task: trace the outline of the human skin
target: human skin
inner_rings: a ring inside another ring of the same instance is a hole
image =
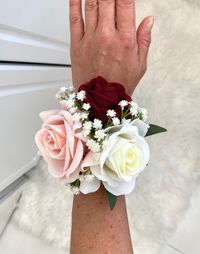
[[[125,200],[125,196],[119,196],[115,207],[112,211],[110,208],[108,202],[106,198],[105,191],[102,185],[99,190],[96,192],[85,195],[84,194],[80,194],[74,197],[73,207],[72,214],[72,223],[71,246],[70,254],[123,254],[121,253],[129,254],[133,254],[132,244],[129,230],[127,214]]]
[[[135,13],[135,4],[134,0],[86,0],[85,7],[85,24],[81,12],[81,0],[70,0],[70,46],[72,69],[72,76],[74,87],[77,89],[79,85],[88,81],[98,75],[102,76],[109,81],[122,83],[125,87],[128,94],[131,95],[146,71],[147,67],[147,57],[151,40],[151,29],[154,21],[152,16],[146,17],[136,30]]]
[[[123,84],[128,94],[132,95],[136,87],[146,71],[147,67],[147,59],[149,48],[151,41],[151,31],[154,21],[153,17],[146,17],[136,30],[135,13],[135,2],[131,0],[86,0],[85,7],[85,24],[81,12],[81,0],[70,0],[70,45],[73,85],[77,91],[79,85],[84,83],[99,75],[103,76],[107,81],[116,82]],[[81,194],[74,196],[72,214],[71,247],[70,254],[119,254],[124,253],[129,254],[133,254],[133,250],[128,223],[126,207],[125,196],[119,196],[114,210],[110,210],[106,197],[104,188],[102,187],[96,192],[85,195]]]

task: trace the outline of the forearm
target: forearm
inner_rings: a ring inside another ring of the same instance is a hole
[[[112,210],[110,210],[103,186],[97,191],[97,192],[85,195],[84,194],[80,194],[74,197],[73,207],[72,212],[72,222],[71,245],[71,250],[70,254],[101,254],[105,253],[110,254],[118,254],[124,253],[129,254],[133,254],[132,246],[129,229],[127,213],[126,208],[125,196],[119,196],[115,208]]]
[[[136,29],[135,14],[135,6],[134,1],[93,1],[89,0],[85,1],[85,23],[82,14],[82,0],[70,0],[70,36],[71,40],[70,47],[72,70],[73,85],[77,90],[80,85],[100,75],[110,82],[116,82],[124,85],[125,90],[128,94],[132,94],[146,70],[148,52],[151,40],[151,31],[153,24],[153,17],[146,17],[141,23],[138,29]],[[125,196],[119,196],[116,207],[111,211],[108,204],[103,186],[97,192],[85,195],[81,194],[74,197],[72,216],[71,254],[119,254],[123,253],[128,254],[132,254],[133,252],[130,235],[125,200]],[[117,104],[122,100],[127,99],[122,97]],[[99,106],[102,107],[102,100]],[[133,187],[132,182],[129,186]],[[113,106],[107,109],[113,108]]]

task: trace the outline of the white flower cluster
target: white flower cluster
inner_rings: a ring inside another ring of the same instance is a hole
[[[133,101],[121,100],[118,104],[121,108],[121,115],[119,118],[119,107],[117,112],[113,109],[109,109],[106,114],[108,121],[106,125],[103,125],[103,122],[99,119],[95,118],[93,121],[89,120],[89,117],[91,106],[86,100],[86,94],[83,90],[76,93],[72,87],[69,88],[65,87],[61,87],[59,91],[56,96],[57,98],[63,106],[63,108],[70,112],[72,115],[72,120],[76,123],[81,123],[82,127],[82,132],[84,136],[87,140],[86,144],[89,149],[95,153],[99,153],[103,148],[105,143],[108,136],[105,130],[108,126],[109,127],[115,126],[116,127],[126,123],[131,117],[133,121],[133,119],[138,118],[146,122],[148,114],[146,109],[140,107]]]
[[[101,152],[100,151],[100,147],[101,149],[100,145],[96,140],[92,139],[88,139],[87,143],[86,144],[91,151],[95,153]]]
[[[75,186],[69,183],[65,183],[67,184],[64,184],[66,191],[75,195],[76,195],[80,194],[80,190],[78,186]]]
[[[103,127],[102,121],[98,119],[94,119],[93,126],[96,130],[104,128]]]
[[[84,103],[82,107],[83,107],[83,109],[87,111],[88,110],[89,110],[91,106],[90,105],[89,103]]]
[[[138,107],[137,103],[136,103],[132,101],[130,103],[130,109],[131,115],[137,115],[139,107]]]
[[[107,112],[107,116],[112,118],[113,117],[117,116],[116,115],[116,112],[113,110],[108,110]]]
[[[96,153],[98,153],[102,148],[103,141],[104,141],[107,136],[104,129],[103,130],[103,125],[102,121],[98,119],[93,119],[95,120],[91,121],[88,120],[83,123],[83,134],[87,139],[88,140],[86,144],[90,150]]]
[[[88,171],[84,172],[82,172],[74,183],[66,183],[64,184],[67,192],[69,192],[75,195],[81,194],[80,193],[82,188],[83,191],[86,185],[91,185],[90,189],[94,188],[94,186],[93,186],[95,182],[98,184],[98,181],[92,173],[90,169]]]
[[[127,108],[128,109],[125,111],[129,111],[132,116],[136,118],[141,118],[141,120],[146,121],[148,117],[148,111],[144,108],[140,108],[137,103],[136,103],[133,101],[127,102],[129,101],[123,100],[121,101],[120,101],[118,105],[121,106],[121,107],[123,111],[126,106]],[[126,116],[125,117],[126,119]]]
[[[83,133],[86,138],[90,133],[93,125],[91,121],[86,121],[83,125]]]
[[[99,141],[103,140],[106,136],[105,132],[106,131],[102,129],[100,130],[96,130],[95,133],[94,137]]]
[[[81,113],[75,112],[72,116],[73,121],[75,122],[79,122],[81,119]]]
[[[68,91],[69,90],[65,87],[61,87],[59,91],[57,92],[56,97],[57,100],[61,100],[63,95],[66,94],[64,93]]]
[[[124,100],[120,101],[118,105],[122,107],[123,108],[128,105],[128,101]]]
[[[140,108],[139,111],[142,115],[142,120],[146,121],[148,117],[148,111],[144,108]]]
[[[83,102],[85,99],[85,91],[81,91],[77,93],[75,93],[73,88],[71,87],[69,88],[65,87],[61,87],[59,92],[56,95],[57,100],[59,100],[61,105],[64,107],[62,108],[68,111],[72,114],[72,120],[77,123],[79,122],[83,122],[87,120],[88,120],[88,115],[89,115],[88,111],[90,108],[90,104],[88,103],[83,103]],[[81,105],[78,105],[78,101],[82,102],[81,103]]]
[[[120,124],[120,120],[117,116],[116,118],[116,112],[113,110],[108,110],[106,115],[107,115],[109,119],[110,119],[112,124],[115,126],[121,125]]]
[[[91,183],[94,179],[95,178],[93,174],[90,172],[88,173],[87,171],[85,174],[81,174],[79,177],[80,182],[86,181],[87,183]]]
[[[79,93],[78,91],[76,98],[81,101],[84,101],[85,97],[85,91],[80,91]]]

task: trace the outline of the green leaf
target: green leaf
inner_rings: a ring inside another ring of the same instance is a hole
[[[160,133],[165,132],[168,130],[164,128],[157,125],[152,124],[151,123],[147,133],[145,137]]]
[[[117,201],[117,196],[114,195],[105,189],[107,198],[109,203],[110,208],[112,211],[115,206]]]
[[[71,186],[78,187],[79,189],[80,185],[80,180],[79,179],[75,180],[75,181],[71,183]]]

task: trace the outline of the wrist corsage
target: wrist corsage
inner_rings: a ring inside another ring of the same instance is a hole
[[[49,110],[40,113],[40,117],[43,122],[41,129],[35,134],[35,139],[40,155],[42,155],[48,166],[49,173],[60,180],[70,190],[75,194],[81,193],[86,194],[97,191],[102,183],[109,202],[110,208],[113,209],[117,200],[117,196],[127,194],[133,191],[136,179],[140,173],[144,170],[148,163],[150,158],[150,149],[144,137],[166,131],[163,127],[147,123],[147,110],[138,106],[126,92],[123,85],[115,82],[107,82],[103,77],[99,76],[80,86],[77,93],[73,88],[62,87],[56,96],[61,105],[61,110]]]

